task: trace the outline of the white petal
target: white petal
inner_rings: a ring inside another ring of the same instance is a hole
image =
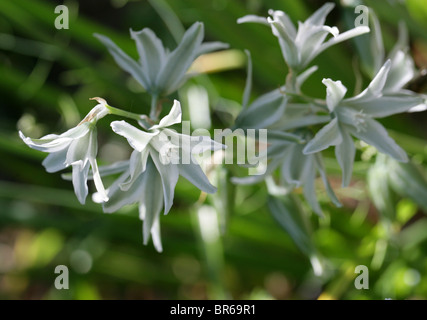
[[[267,26],[269,25],[266,18],[254,15],[246,15],[246,16],[239,18],[237,21],[238,24],[247,23],[258,23],[263,24]]]
[[[199,56],[204,54],[209,53],[213,51],[224,50],[229,48],[229,44],[221,42],[216,41],[214,42],[206,42],[202,43],[198,51],[197,52],[196,56]]]
[[[271,24],[273,33],[275,36],[279,38],[279,43],[281,47],[282,53],[286,62],[293,68],[299,68],[299,54],[293,38],[289,35],[289,31],[285,29],[285,26],[278,20],[273,20],[268,17],[268,22]]]
[[[130,175],[129,179],[120,185],[120,187],[123,191],[127,191],[132,185],[139,176],[141,174],[146,170],[147,159],[149,154],[149,152],[148,148],[146,149],[145,149],[141,152],[134,150],[131,156],[129,164]]]
[[[90,158],[89,160],[92,168],[93,176],[94,183],[100,198],[102,202],[106,202],[109,200],[100,175],[96,159],[94,158]]]
[[[122,121],[114,121],[110,124],[114,132],[126,138],[131,146],[136,150],[140,152],[145,149],[150,141],[154,136],[158,134],[158,132],[150,133],[145,132],[136,128],[125,121],[121,120]]]
[[[155,246],[158,251],[161,250],[160,232],[159,223],[160,213],[163,205],[162,180],[152,160],[150,159],[147,164],[147,169],[142,176],[144,188],[140,199],[139,210],[140,219],[143,220],[143,242],[146,246],[151,235],[153,235],[153,241]]]
[[[132,39],[136,42],[137,49],[138,51],[143,72],[147,75],[150,83],[150,88],[146,88],[148,92],[151,90],[151,86],[155,84],[157,76],[166,60],[166,55],[164,47],[161,40],[158,38],[152,30],[148,28],[144,28],[143,30],[136,32],[131,29],[130,31]]]
[[[167,115],[161,119],[158,125],[155,125],[150,128],[150,130],[154,130],[167,127],[172,125],[174,124],[181,123],[182,117],[182,112],[180,103],[178,100],[174,100],[174,103],[168,115]]]
[[[366,101],[362,102],[364,103],[357,104],[357,108],[361,110],[366,114],[374,118],[381,118],[400,113],[407,112],[412,108],[419,105],[424,101],[421,97],[414,95],[393,95],[391,96],[383,96],[379,98]]]
[[[43,160],[42,164],[45,168],[47,172],[52,173],[62,170],[67,167],[66,162],[66,160],[67,148],[63,148],[65,149],[55,152],[51,153]]]
[[[193,162],[187,164],[178,164],[177,166],[179,170],[179,174],[181,175],[199,189],[207,193],[211,193],[211,194],[216,192],[216,188],[211,184],[203,171],[199,165]]]
[[[328,108],[332,113],[335,109],[343,99],[347,91],[347,88],[343,85],[341,81],[333,81],[330,79],[323,79],[322,83],[327,87],[327,97],[326,99]]]
[[[352,175],[355,153],[356,152],[353,140],[349,134],[344,130],[343,131],[340,127],[340,131],[343,139],[343,142],[335,147],[335,152],[336,158],[342,170],[343,177],[342,178],[342,186],[347,187],[350,183]]]
[[[304,154],[309,154],[319,152],[326,149],[330,146],[334,145],[335,146],[342,142],[342,137],[339,131],[338,120],[336,117],[331,122],[322,128],[315,136],[306,146],[303,151]]]
[[[73,165],[72,178],[74,190],[76,195],[78,199],[81,204],[85,204],[85,200],[87,196],[88,193],[87,178],[90,166],[90,162],[87,162],[85,166],[81,166],[80,164]]]
[[[171,164],[166,165],[162,164],[159,154],[151,149],[150,152],[151,157],[157,169],[160,174],[162,180],[164,200],[164,214],[167,214],[170,210],[173,204],[175,186],[176,186],[179,177],[179,173],[177,165]]]
[[[90,155],[94,153],[92,148],[95,147],[96,149],[96,135],[91,134],[89,131],[86,135],[78,139],[74,139],[70,145],[67,152],[66,161],[66,165],[74,165],[79,163],[81,166],[85,166],[87,162]],[[92,144],[95,143],[95,146]],[[95,137],[95,141],[93,141],[94,139]],[[96,151],[95,154],[96,156]]]
[[[363,26],[359,26],[357,27],[352,29],[338,35],[332,38],[323,44],[319,49],[318,54],[322,52],[328,48],[334,45],[347,40],[370,32],[370,31],[369,27]]]
[[[381,152],[389,155],[397,160],[401,162],[408,162],[408,157],[405,151],[399,146],[396,143],[388,134],[385,128],[378,122],[374,120],[367,117],[365,120],[366,125],[364,130],[358,130],[351,128],[352,134],[359,139],[377,148]]]
[[[134,60],[121,50],[112,40],[105,36],[97,34],[93,35],[105,45],[113,57],[117,64],[124,70],[129,73],[146,89],[150,88],[149,80],[145,73],[142,70],[141,66]]]
[[[361,93],[357,96],[353,98],[346,100],[351,102],[354,101],[362,103],[367,100],[372,99],[378,98],[382,93],[384,87],[391,67],[391,61],[387,60],[386,62],[374,78],[369,85],[367,89],[366,89]]]
[[[335,6],[335,4],[330,2],[325,4],[311,15],[305,22],[305,23],[315,25],[324,25],[327,15],[332,11]]]
[[[57,152],[67,148],[72,141],[72,139],[68,138],[58,138],[59,136],[52,137],[52,135],[49,136],[49,138],[45,137],[40,139],[32,139],[24,136],[20,130],[19,135],[22,140],[31,148],[37,150],[45,152]]]
[[[167,61],[163,66],[156,79],[156,88],[159,94],[167,95],[175,91],[181,83],[186,72],[196,57],[196,56],[199,51],[204,35],[204,27],[202,23],[196,22],[187,30],[177,48],[168,55]]]

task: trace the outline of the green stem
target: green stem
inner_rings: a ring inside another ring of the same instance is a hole
[[[106,106],[110,112],[112,114],[116,115],[121,116],[139,121],[140,120],[144,119],[146,116],[130,112],[123,110],[110,106]]]
[[[156,122],[158,121],[157,116],[157,103],[158,99],[157,95],[153,95],[152,97],[151,104],[150,115],[150,119]]]

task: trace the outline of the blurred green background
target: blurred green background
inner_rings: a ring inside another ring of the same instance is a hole
[[[323,269],[322,276],[315,276],[310,261],[269,213],[266,203],[267,191],[264,185],[236,187],[226,181],[231,171],[226,167],[217,168],[214,176],[220,189],[217,195],[200,200],[200,191],[182,178],[178,184],[174,205],[170,213],[161,219],[164,252],[160,254],[150,245],[142,246],[142,225],[135,207],[128,207],[112,215],[103,214],[101,208],[89,199],[84,207],[78,203],[69,182],[62,180],[59,174],[47,174],[41,164],[45,154],[30,149],[18,138],[18,130],[31,137],[38,137],[53,132],[60,133],[75,125],[95,105],[87,99],[95,96],[104,97],[111,105],[139,113],[149,112],[149,98],[129,75],[119,69],[105,48],[91,35],[95,32],[109,36],[128,53],[136,57],[134,42],[129,38],[129,29],[152,28],[168,47],[174,48],[183,30],[197,20],[205,23],[205,40],[229,42],[231,50],[203,57],[196,66],[197,70],[207,72],[190,81],[178,95],[184,106],[184,119],[188,119],[191,112],[185,102],[192,88],[202,88],[209,97],[210,110],[204,117],[211,129],[229,127],[239,110],[246,77],[245,48],[252,53],[254,68],[253,98],[284,84],[286,69],[276,39],[267,28],[253,24],[237,25],[236,19],[249,13],[266,16],[269,8],[286,11],[295,22],[306,18],[325,2],[314,0],[204,0],[168,0],[132,1],[124,0],[64,1],[70,12],[69,30],[54,29],[56,1],[44,0],[1,0],[0,8],[0,299],[350,299],[426,299],[427,295],[427,209],[421,198],[427,199],[427,184],[422,176],[426,171],[427,146],[426,113],[406,114],[385,119],[384,123],[421,170],[416,182],[407,181],[418,193],[398,191],[390,204],[396,216],[388,225],[372,203],[365,176],[375,159],[370,148],[360,145],[351,188],[340,189],[340,169],[330,153],[326,163],[330,178],[344,207],[336,209],[319,188],[321,202],[326,218],[309,217],[312,224],[310,239],[317,249]],[[423,0],[381,1],[356,1],[372,7],[379,17],[387,50],[391,49],[397,38],[397,25],[400,20],[405,21],[410,32],[410,49],[419,69],[427,67],[427,8]],[[352,67],[359,64],[355,43],[348,42],[330,49],[314,61],[320,68],[303,88],[309,95],[324,98],[323,78],[339,79],[350,89],[357,83]],[[108,121],[101,121],[99,129],[99,163],[105,163],[128,158],[130,148],[110,132]],[[350,28],[354,11],[348,4],[355,1],[336,1],[337,6],[326,21],[344,31]],[[57,290],[54,286],[56,265],[69,266],[69,290]],[[357,290],[354,286],[356,265],[369,266],[369,290]],[[412,88],[420,92],[426,92],[422,77]]]

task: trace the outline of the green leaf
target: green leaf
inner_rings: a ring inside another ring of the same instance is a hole
[[[279,197],[273,196],[269,196],[268,201],[268,206],[273,217],[290,236],[301,251],[305,254],[310,257],[315,253],[315,248],[310,235],[306,214],[302,209],[298,201],[293,195],[289,194],[289,195]]]

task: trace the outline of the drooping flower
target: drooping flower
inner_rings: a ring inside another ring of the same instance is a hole
[[[94,98],[98,103],[77,126],[59,135],[54,134],[50,134],[38,139],[33,139],[26,137],[20,130],[19,134],[22,140],[30,147],[37,150],[49,153],[42,163],[47,172],[51,173],[60,171],[72,165],[72,180],[75,193],[80,203],[84,204],[88,193],[88,188],[87,184],[89,169],[92,167],[94,183],[99,194],[104,201],[109,200],[105,190],[100,176],[96,159],[97,149],[97,135],[96,122],[109,113],[106,101],[100,98]]]
[[[138,202],[140,217],[143,221],[143,234],[144,244],[147,244],[151,234],[155,248],[162,252],[159,218],[162,207],[165,215],[169,212],[173,204],[174,192],[180,174],[203,192],[213,193],[217,190],[210,183],[194,156],[209,150],[217,150],[223,148],[223,145],[216,142],[205,136],[194,137],[177,133],[167,127],[181,122],[181,105],[176,99],[169,114],[160,120],[159,124],[151,126],[148,131],[143,131],[124,121],[115,121],[110,124],[114,132],[126,138],[133,149],[128,166],[123,166],[122,174],[107,190],[109,201],[103,203],[104,212],[110,213],[116,211],[125,205]],[[94,197],[95,202],[103,202],[96,193]]]
[[[395,114],[405,112],[415,106],[419,105],[424,101],[421,97],[410,92],[402,91],[392,94],[383,91],[392,63],[389,59],[380,70],[366,90],[353,98],[343,99],[348,89],[339,81],[334,81],[325,78],[323,82],[327,88],[326,102],[331,115],[332,120],[320,130],[304,149],[304,154],[310,154],[322,151],[331,146],[335,146],[335,153],[338,161],[343,171],[343,185],[347,186],[350,182],[355,154],[355,147],[351,135],[375,147],[381,152],[389,155],[398,161],[407,162],[408,158],[406,153],[388,134],[385,128],[373,118],[381,118]]]
[[[332,3],[326,3],[304,22],[298,22],[298,28],[297,30],[288,15],[282,11],[269,10],[270,17],[266,18],[253,15],[249,15],[238,19],[238,23],[246,23],[250,22],[263,24],[269,26],[271,25],[273,34],[278,38],[284,58],[288,65],[294,70],[299,71],[304,69],[315,57],[328,48],[336,44],[357,36],[364,34],[370,31],[368,27],[360,26],[346,32],[340,34],[338,28],[324,25],[326,17],[335,5]],[[329,33],[334,37],[325,41]]]
[[[202,43],[204,35],[204,27],[202,22],[196,22],[186,31],[182,39],[176,48],[170,52],[164,47],[162,42],[151,29],[145,28],[140,31],[130,31],[132,39],[136,42],[136,45],[139,56],[139,61],[135,61],[119,48],[112,40],[105,36],[97,34],[95,35],[107,48],[119,66],[124,70],[131,74],[144,88],[148,92],[153,96],[162,96],[167,95],[177,90],[186,81],[186,73],[190,66],[197,57],[203,54],[228,47],[228,45],[220,42],[212,42]]]

